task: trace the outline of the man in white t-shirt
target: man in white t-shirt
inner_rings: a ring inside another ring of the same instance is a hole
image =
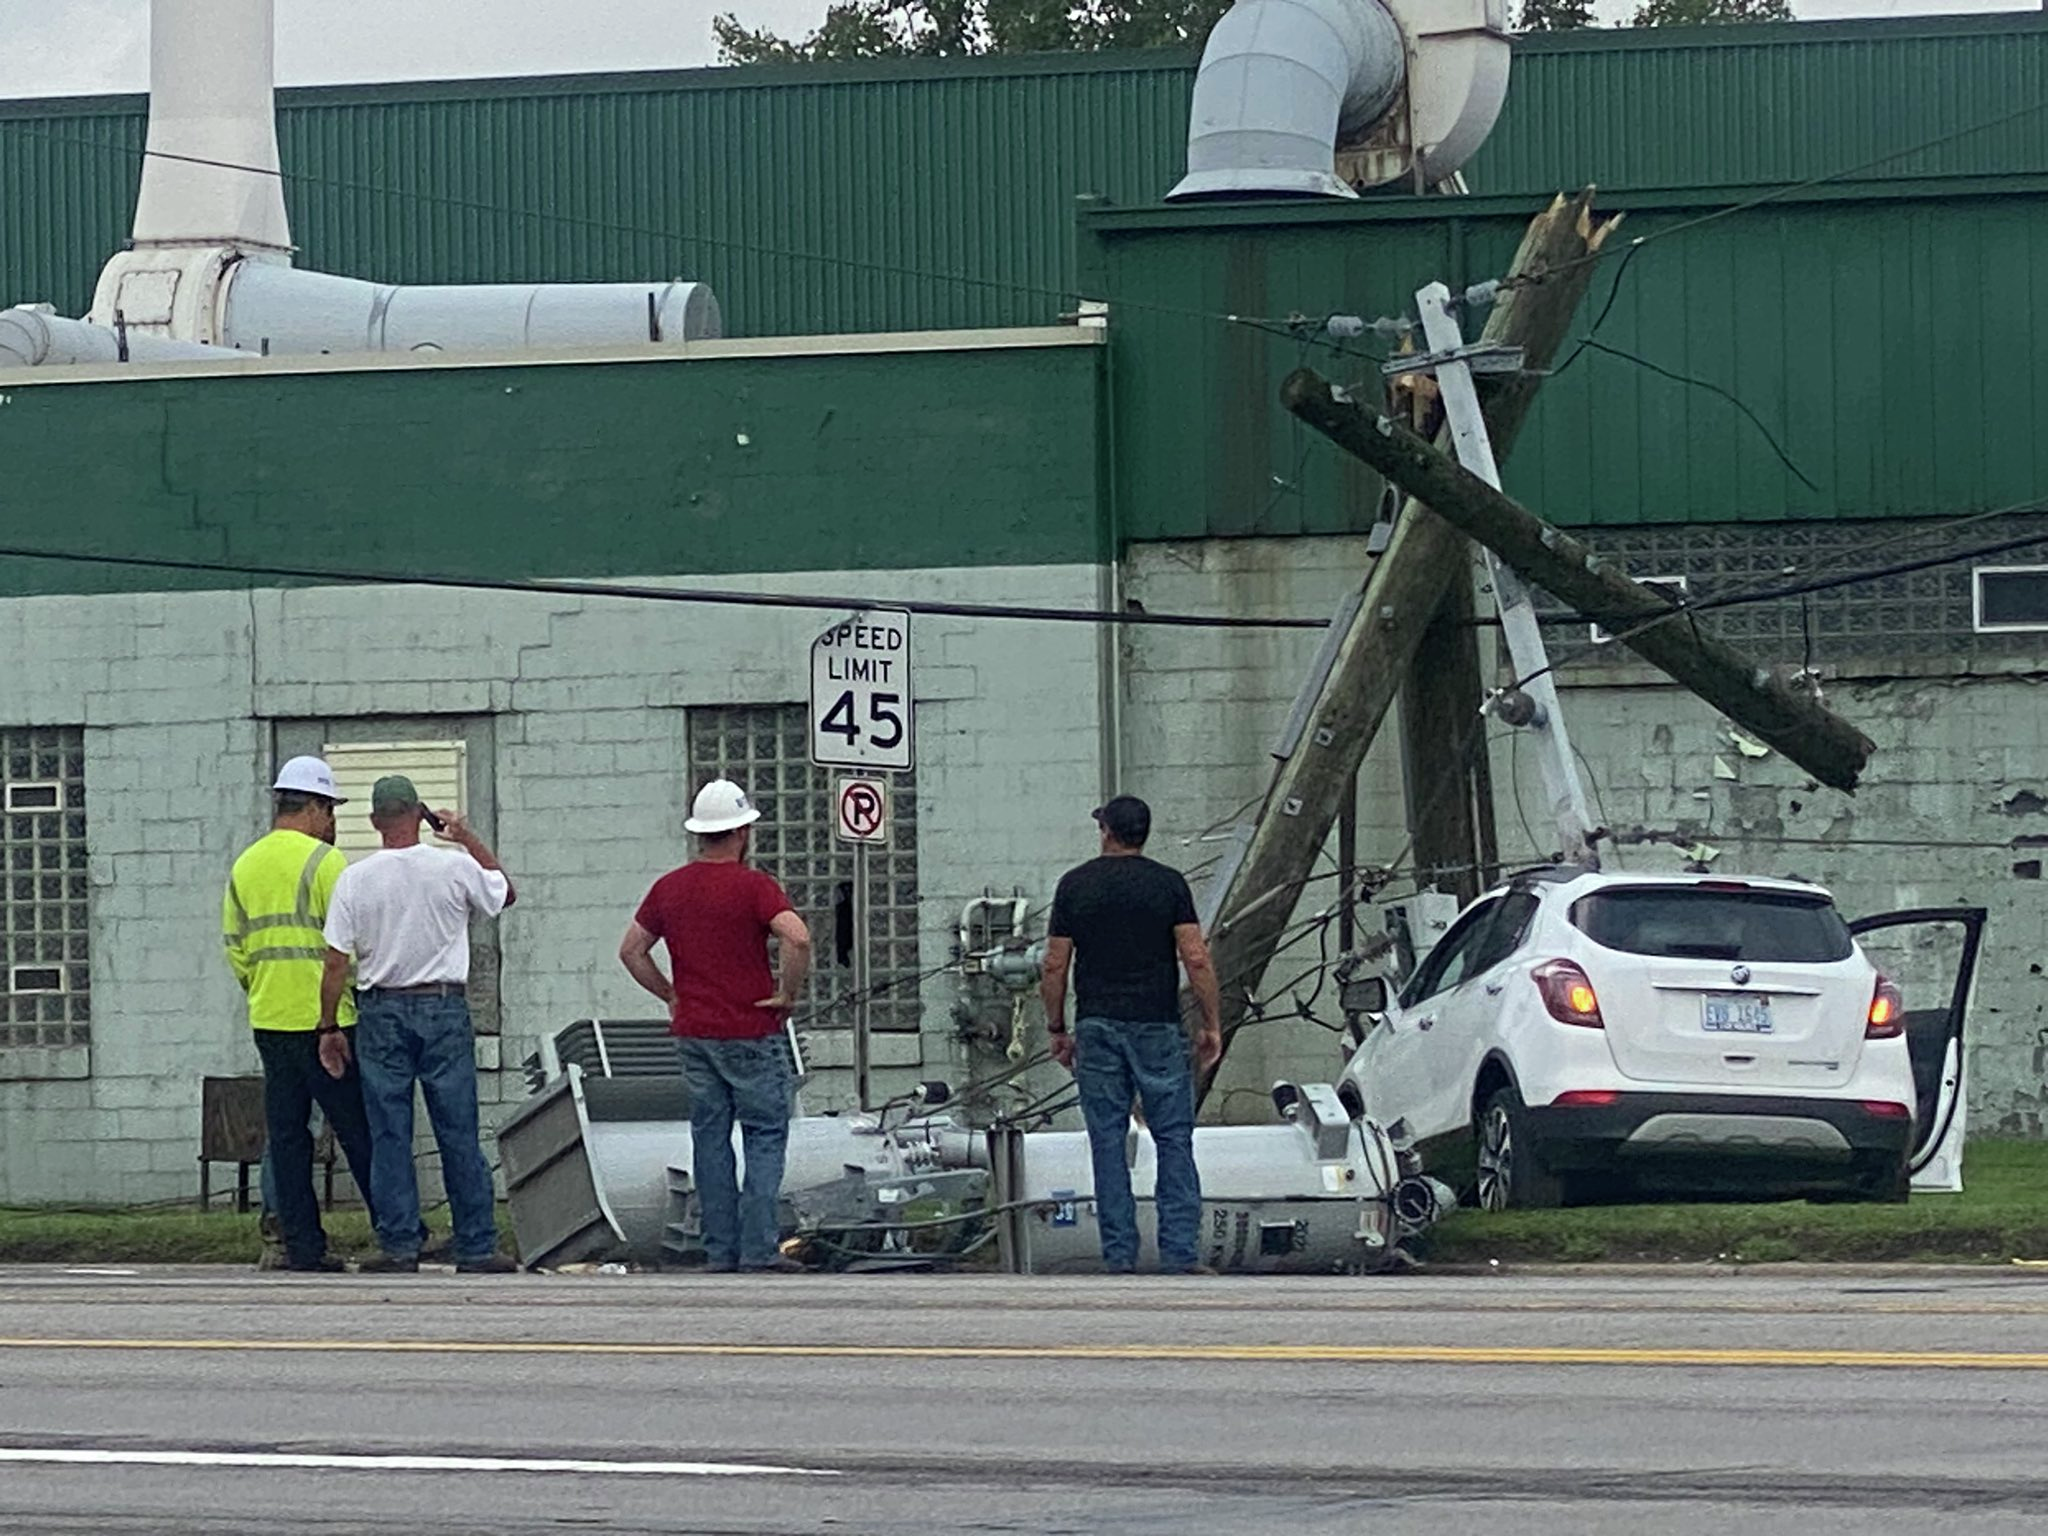
[[[455,813],[426,811],[411,780],[395,774],[378,780],[371,793],[371,819],[384,847],[340,873],[330,899],[324,934],[328,946],[321,995],[320,1054],[327,1071],[340,1076],[350,1059],[350,1039],[336,1026],[352,959],[356,977],[357,1028],[352,1032],[372,1141],[373,1198],[382,1257],[358,1265],[366,1273],[414,1272],[418,1269],[420,1214],[413,1145],[415,1083],[423,1094],[440,1155],[453,1221],[453,1253],[458,1273],[506,1273],[518,1266],[497,1251],[493,1179],[480,1145],[474,1037],[465,994],[470,964],[469,923],[472,915],[494,917],[517,897],[489,847]],[[462,854],[421,844],[421,822],[431,820],[439,837],[465,850]]]

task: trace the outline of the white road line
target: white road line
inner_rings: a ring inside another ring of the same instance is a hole
[[[790,1476],[839,1476],[832,1470],[742,1463],[679,1461],[629,1461],[417,1455],[319,1454],[0,1447],[0,1463],[111,1466],[502,1473],[703,1477]]]

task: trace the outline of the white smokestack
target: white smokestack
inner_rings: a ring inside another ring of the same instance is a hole
[[[288,253],[291,242],[281,182],[274,107],[273,0],[151,0],[151,97],[147,147],[133,231],[137,247],[230,247]]]

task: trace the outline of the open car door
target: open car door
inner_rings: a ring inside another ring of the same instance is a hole
[[[1960,1193],[1966,1120],[1964,1025],[1971,1004],[1987,911],[1982,907],[1909,909],[1860,919],[1849,926],[1872,963],[1899,986],[1905,1003],[1903,1017],[1917,1096],[1914,1146],[1908,1161],[1914,1191]]]

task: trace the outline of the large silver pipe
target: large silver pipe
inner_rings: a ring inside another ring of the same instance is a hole
[[[1196,80],[1190,112],[1187,174],[1168,195],[1169,199],[1271,195],[1355,197],[1357,192],[1334,174],[1334,149],[1340,138],[1359,136],[1394,105],[1405,79],[1406,49],[1401,28],[1382,0],[1238,0],[1211,31]]]
[[[225,297],[222,335],[236,349],[286,355],[328,353],[513,351],[681,342],[720,336],[721,310],[709,286],[692,282],[396,286],[301,270],[270,261],[249,261],[235,268]]]
[[[19,307],[0,310],[0,369],[116,362],[127,360],[218,360],[226,355],[222,349],[195,343],[172,341],[145,334],[129,334],[124,350],[122,334],[114,329],[62,317],[33,308]]]

